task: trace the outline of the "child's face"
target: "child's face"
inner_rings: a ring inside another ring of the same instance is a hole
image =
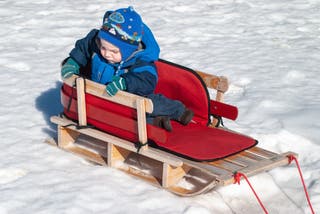
[[[113,63],[117,63],[121,62],[122,57],[119,48],[110,43],[103,39],[100,39],[100,52],[103,58],[107,60],[108,62]]]

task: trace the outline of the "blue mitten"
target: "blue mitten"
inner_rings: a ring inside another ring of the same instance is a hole
[[[66,79],[70,77],[74,74],[79,74],[79,70],[80,66],[71,58],[70,57],[62,67],[61,70],[61,75],[62,79]]]
[[[113,96],[120,90],[126,90],[126,86],[125,79],[119,76],[113,76],[112,78],[112,82],[107,85],[106,89],[107,93],[111,96]]]

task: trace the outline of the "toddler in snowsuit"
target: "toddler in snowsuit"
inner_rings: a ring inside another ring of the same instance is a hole
[[[113,96],[120,90],[122,90],[142,96],[144,96],[152,100],[154,108],[153,112],[147,115],[147,122],[170,131],[172,130],[170,119],[175,120],[186,126],[191,120],[194,113],[178,100],[172,100],[160,94],[153,94],[157,83],[157,73],[154,61],[158,60],[160,49],[151,31],[143,22],[139,14],[134,11],[132,7],[118,9],[115,11],[107,11],[103,18],[103,24],[100,30],[92,29],[86,37],[77,41],[69,56],[63,65],[61,71],[62,78],[67,78],[74,74],[78,74],[86,69],[86,73],[80,73],[96,82],[107,85],[106,90],[109,95]],[[89,74],[86,68],[91,67]]]

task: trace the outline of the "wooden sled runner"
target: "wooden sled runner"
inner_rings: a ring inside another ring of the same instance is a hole
[[[51,121],[58,125],[58,141],[50,140],[46,142],[56,145],[62,149],[76,154],[96,163],[116,168],[147,181],[154,185],[164,188],[173,193],[183,196],[191,196],[201,194],[211,190],[216,187],[230,184],[234,182],[234,172],[240,172],[249,176],[269,170],[289,163],[288,155],[298,156],[292,152],[279,154],[257,147],[255,140],[249,137],[217,126],[219,117],[224,117],[235,120],[237,116],[237,109],[222,102],[223,94],[228,88],[227,78],[219,77],[201,72],[193,72],[189,69],[161,60],[156,63],[159,74],[159,84],[156,91],[174,99],[180,99],[195,112],[194,122],[185,127],[173,122],[174,130],[170,133],[146,123],[146,113],[152,112],[153,108],[152,102],[146,98],[120,91],[113,97],[108,96],[105,91],[105,86],[93,82],[74,75],[63,83],[61,101],[64,107],[64,117],[55,116],[51,117]],[[206,87],[217,89],[217,95],[215,100],[210,100]],[[193,88],[187,89],[179,86],[179,81],[188,81],[190,75],[191,81],[186,85]],[[184,91],[192,93],[189,100],[184,100]],[[180,73],[184,74],[178,78],[171,78],[172,73]],[[109,109],[105,109],[99,101],[108,102]],[[213,154],[215,149],[220,150],[219,154]],[[202,92],[192,90],[199,87]],[[187,142],[191,139],[197,139],[197,141]],[[179,144],[179,139],[186,139]],[[94,125],[95,127],[86,126],[87,124]],[[208,142],[203,145],[202,141]],[[211,141],[216,144],[210,145]],[[184,150],[184,146],[189,148]],[[212,113],[215,117],[211,117]]]

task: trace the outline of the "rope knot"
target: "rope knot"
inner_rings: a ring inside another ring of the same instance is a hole
[[[243,174],[238,172],[235,172],[234,175],[234,184],[236,184],[236,183],[240,185],[240,181],[242,176],[243,176]]]
[[[288,156],[287,155],[288,159],[290,165],[294,159],[296,162],[296,157],[293,155],[289,155]]]
[[[134,144],[136,149],[137,147],[137,153],[139,153],[142,147],[148,145],[148,142],[144,143],[139,142],[135,142]]]

